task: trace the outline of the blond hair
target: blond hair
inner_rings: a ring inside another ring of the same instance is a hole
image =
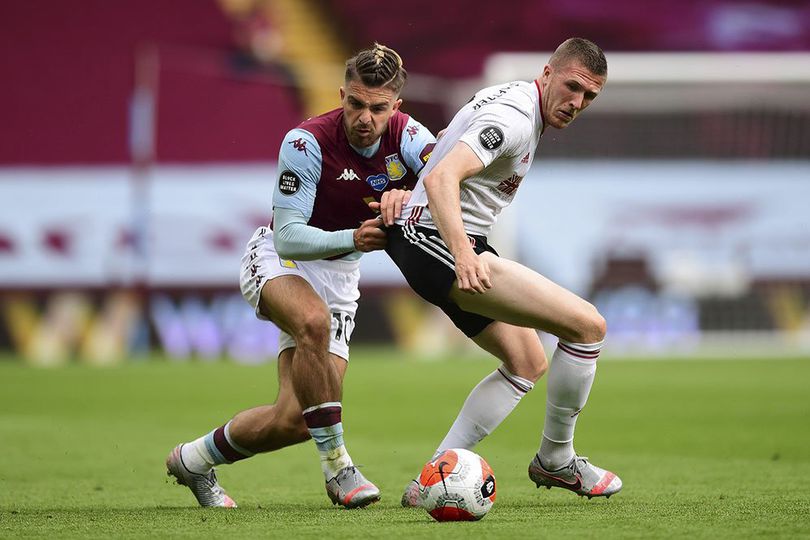
[[[361,51],[346,62],[345,82],[360,81],[367,86],[374,88],[387,87],[399,94],[403,87],[407,78],[407,72],[403,67],[402,59],[398,53],[389,47],[375,42],[373,47]]]

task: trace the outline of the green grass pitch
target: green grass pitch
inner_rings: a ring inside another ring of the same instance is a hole
[[[356,349],[345,385],[344,418],[348,448],[354,459],[383,492],[381,503],[352,512],[333,507],[326,497],[314,446],[308,443],[219,469],[220,481],[241,507],[236,510],[199,509],[187,489],[168,482],[162,461],[175,443],[196,437],[227,420],[236,411],[273,400],[276,392],[275,365],[248,367],[229,364],[175,364],[153,360],[105,370],[78,366],[48,370],[26,368],[8,358],[0,360],[0,537],[107,537],[452,538],[680,538],[810,537],[810,360],[680,361],[602,361],[591,398],[578,423],[577,450],[618,473],[624,480],[624,491],[608,500],[580,498],[564,490],[537,490],[527,478],[526,467],[538,445],[544,407],[544,383],[527,396],[508,420],[476,449],[493,467],[497,481],[497,501],[489,516],[477,523],[434,523],[424,511],[398,507],[402,488],[419,470],[449,426],[470,388],[496,365],[490,360],[468,358],[419,362],[390,350]]]

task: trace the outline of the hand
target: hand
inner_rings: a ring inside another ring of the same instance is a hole
[[[470,247],[459,254],[454,256],[455,262],[455,269],[457,280],[457,287],[463,292],[470,294],[482,293],[491,288],[490,270],[488,264],[485,259],[476,254]]]
[[[384,192],[381,198],[381,202],[370,202],[369,207],[374,211],[379,212],[384,224],[387,226],[393,225],[396,218],[400,216],[403,207],[409,200],[411,195],[411,191],[405,190],[394,189],[389,191]]]
[[[362,222],[358,228],[354,230],[353,235],[355,249],[362,252],[368,252],[376,250],[384,249],[386,244],[386,234],[381,228],[382,223],[379,217]]]

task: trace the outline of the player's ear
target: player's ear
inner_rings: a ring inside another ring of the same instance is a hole
[[[394,103],[392,109],[394,111],[400,110],[399,109],[402,103],[402,99],[397,99]]]
[[[345,98],[346,93],[345,90],[343,86],[342,85],[339,89],[340,99],[341,102],[343,102]]]

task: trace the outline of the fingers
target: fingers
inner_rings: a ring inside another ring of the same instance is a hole
[[[383,193],[381,200],[381,216],[385,225],[387,226],[393,224],[393,215],[395,208],[392,207],[392,204],[396,204],[395,198],[391,196],[391,191]]]
[[[407,204],[410,199],[411,195],[411,191],[401,191],[401,195],[397,194],[394,204],[393,210],[388,218],[385,222],[387,226],[393,225],[395,221],[402,213],[403,207]]]
[[[479,294],[484,293],[492,287],[490,271],[487,262],[474,253],[472,257],[464,257],[456,259],[456,267],[457,285],[460,290],[468,294]]]
[[[402,199],[398,199],[394,201],[393,207],[389,209],[391,210],[384,216],[384,221],[387,226],[393,225],[396,217],[400,215],[402,210]]]
[[[358,229],[354,230],[354,241],[355,247],[358,251],[365,252],[384,249],[386,244],[386,233],[380,228],[381,222],[377,217],[363,222]]]
[[[393,189],[382,194],[380,203],[370,201],[369,206],[372,210],[379,212],[384,224],[387,226],[393,225],[396,219],[402,212],[402,208],[409,200],[411,195],[411,191],[397,189]]]

